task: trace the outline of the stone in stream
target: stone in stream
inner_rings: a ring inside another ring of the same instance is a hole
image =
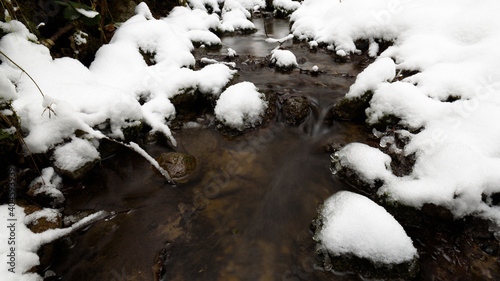
[[[401,225],[382,207],[364,196],[347,191],[340,191],[326,200],[320,208],[320,213],[317,220],[313,221],[313,227],[315,231],[314,239],[318,244],[318,254],[322,257],[325,270],[346,271],[353,271],[369,278],[399,278],[410,279],[415,278],[419,270],[417,250]]]
[[[156,159],[159,165],[168,172],[172,179],[177,183],[183,183],[187,182],[195,170],[197,163],[196,158],[193,156],[188,154],[176,152],[169,152],[167,153],[163,153]]]
[[[289,97],[283,102],[282,112],[285,118],[287,123],[294,125],[300,124],[308,115],[310,110],[309,105],[309,101],[304,97]]]

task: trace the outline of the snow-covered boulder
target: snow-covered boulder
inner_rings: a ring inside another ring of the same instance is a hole
[[[60,146],[57,146],[53,154],[55,168],[64,175],[76,180],[83,178],[84,175],[93,168],[100,158],[100,155],[95,146],[90,142],[86,140],[74,137],[71,141]]]
[[[247,128],[255,126],[261,122],[268,104],[264,99],[264,94],[260,93],[255,85],[249,82],[242,82],[227,88],[220,96],[215,107],[215,114],[217,119],[225,125],[241,131]]]
[[[288,50],[274,49],[271,53],[271,63],[274,64],[277,69],[283,71],[289,71],[296,67],[298,67],[298,63],[297,62],[296,57],[292,52]]]
[[[400,224],[385,209],[366,197],[358,194],[346,191],[340,191],[326,200],[321,208],[318,220],[313,223],[317,226],[314,238],[318,243],[317,248],[324,257],[324,265],[327,270],[333,269],[344,271],[359,270],[362,275],[368,273],[374,277],[411,277],[415,275],[418,269],[417,262],[418,254],[411,239]]]

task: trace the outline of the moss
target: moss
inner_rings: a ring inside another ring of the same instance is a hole
[[[136,141],[142,134],[144,127],[142,123],[143,122],[135,122],[136,124],[126,127],[122,128],[122,131],[124,135],[124,138],[125,142]]]
[[[332,111],[334,118],[341,120],[365,120],[366,118],[365,110],[369,105],[369,103],[373,95],[373,91],[367,91],[360,97],[353,98],[349,98],[345,97],[336,104],[335,105]]]

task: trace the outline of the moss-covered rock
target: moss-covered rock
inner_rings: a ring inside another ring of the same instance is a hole
[[[285,118],[285,120],[288,124],[295,125],[299,124],[305,120],[308,115],[310,111],[310,105],[308,100],[304,97],[288,97],[283,103],[282,109],[282,113]]]
[[[368,91],[360,97],[353,98],[349,98],[345,97],[338,102],[334,107],[332,111],[334,118],[341,120],[357,120],[357,121],[366,119],[365,109],[369,106],[369,103],[373,95],[373,91]]]

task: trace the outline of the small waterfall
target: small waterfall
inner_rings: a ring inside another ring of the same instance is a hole
[[[330,113],[334,105],[334,104],[323,105],[321,102],[315,100],[309,99],[311,110],[311,114],[304,122],[300,127],[308,136],[315,137],[321,136],[327,134],[331,129],[333,124],[333,120],[330,115]]]

